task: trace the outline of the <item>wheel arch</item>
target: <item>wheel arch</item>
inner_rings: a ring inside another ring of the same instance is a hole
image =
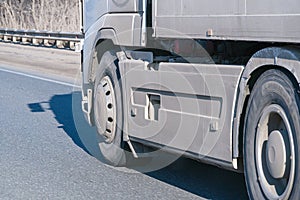
[[[256,53],[251,57],[246,66],[241,78],[239,85],[239,93],[236,104],[236,108],[233,131],[233,158],[243,157],[243,139],[244,135],[243,131],[244,119],[249,97],[252,89],[255,83],[263,72],[272,69],[278,69],[284,72],[290,79],[299,90],[300,76],[300,48],[296,47],[270,47],[261,50]]]
[[[92,51],[90,61],[89,72],[88,70],[89,78],[89,82],[94,84],[96,73],[97,68],[100,63],[101,59],[103,55],[106,51],[110,51],[119,48],[120,50],[120,47],[118,45],[117,38],[113,29],[103,29],[98,32],[98,33],[95,40]]]
[[[141,16],[137,13],[107,13],[102,16],[89,27],[86,32],[85,35],[83,50],[83,63],[82,67],[83,75],[83,83],[88,85],[91,81],[91,70],[93,63],[93,59],[96,46],[97,46],[104,41],[110,41],[116,46],[141,46]]]

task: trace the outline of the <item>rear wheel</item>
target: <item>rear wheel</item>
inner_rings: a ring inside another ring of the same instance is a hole
[[[300,126],[299,107],[300,103],[297,91],[292,83],[286,74],[279,70],[273,70],[265,71],[254,85],[249,101],[246,114],[244,132],[244,157],[245,175],[248,192],[251,199],[299,199],[300,195],[300,183],[299,174],[300,168],[299,153],[299,140]]]
[[[100,151],[103,157],[104,157],[108,164],[115,166],[122,166],[126,164],[125,150],[123,149],[124,143],[122,139],[123,121],[123,114],[121,84],[120,75],[117,63],[117,58],[114,51],[109,51],[104,54],[97,70],[95,85],[94,90],[94,115],[95,123],[97,130],[99,138],[99,145]]]

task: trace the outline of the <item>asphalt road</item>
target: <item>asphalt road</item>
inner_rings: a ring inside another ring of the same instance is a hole
[[[55,74],[38,71],[33,72],[24,68],[20,69],[14,66],[3,65],[0,61],[0,83],[1,87],[0,98],[0,199],[142,199],[247,199],[247,195],[243,175],[196,162],[190,159],[182,158],[162,169],[153,172],[143,173],[127,168],[115,168],[107,165],[90,155],[90,153],[97,155],[96,150],[91,146],[87,147],[83,144],[94,143],[94,129],[89,127],[85,121],[80,110],[80,88],[73,85],[77,78],[63,80]],[[9,64],[13,63],[12,59]]]

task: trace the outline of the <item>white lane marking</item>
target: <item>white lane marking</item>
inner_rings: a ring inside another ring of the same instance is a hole
[[[44,81],[58,84],[68,86],[77,88],[81,88],[81,86],[65,82],[61,81],[59,81],[51,79],[41,77],[37,76],[24,73],[10,70],[0,68],[0,72],[1,71],[9,73],[18,75],[27,77],[36,79]]]

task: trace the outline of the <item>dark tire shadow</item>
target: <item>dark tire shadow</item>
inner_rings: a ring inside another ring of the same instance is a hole
[[[73,141],[77,146],[81,148],[85,151],[88,152],[88,151],[82,142],[76,128],[73,112],[73,95],[75,94],[70,94],[56,95],[51,98],[49,102],[50,110],[54,113],[56,121],[62,125],[57,128],[62,128],[65,132]]]

